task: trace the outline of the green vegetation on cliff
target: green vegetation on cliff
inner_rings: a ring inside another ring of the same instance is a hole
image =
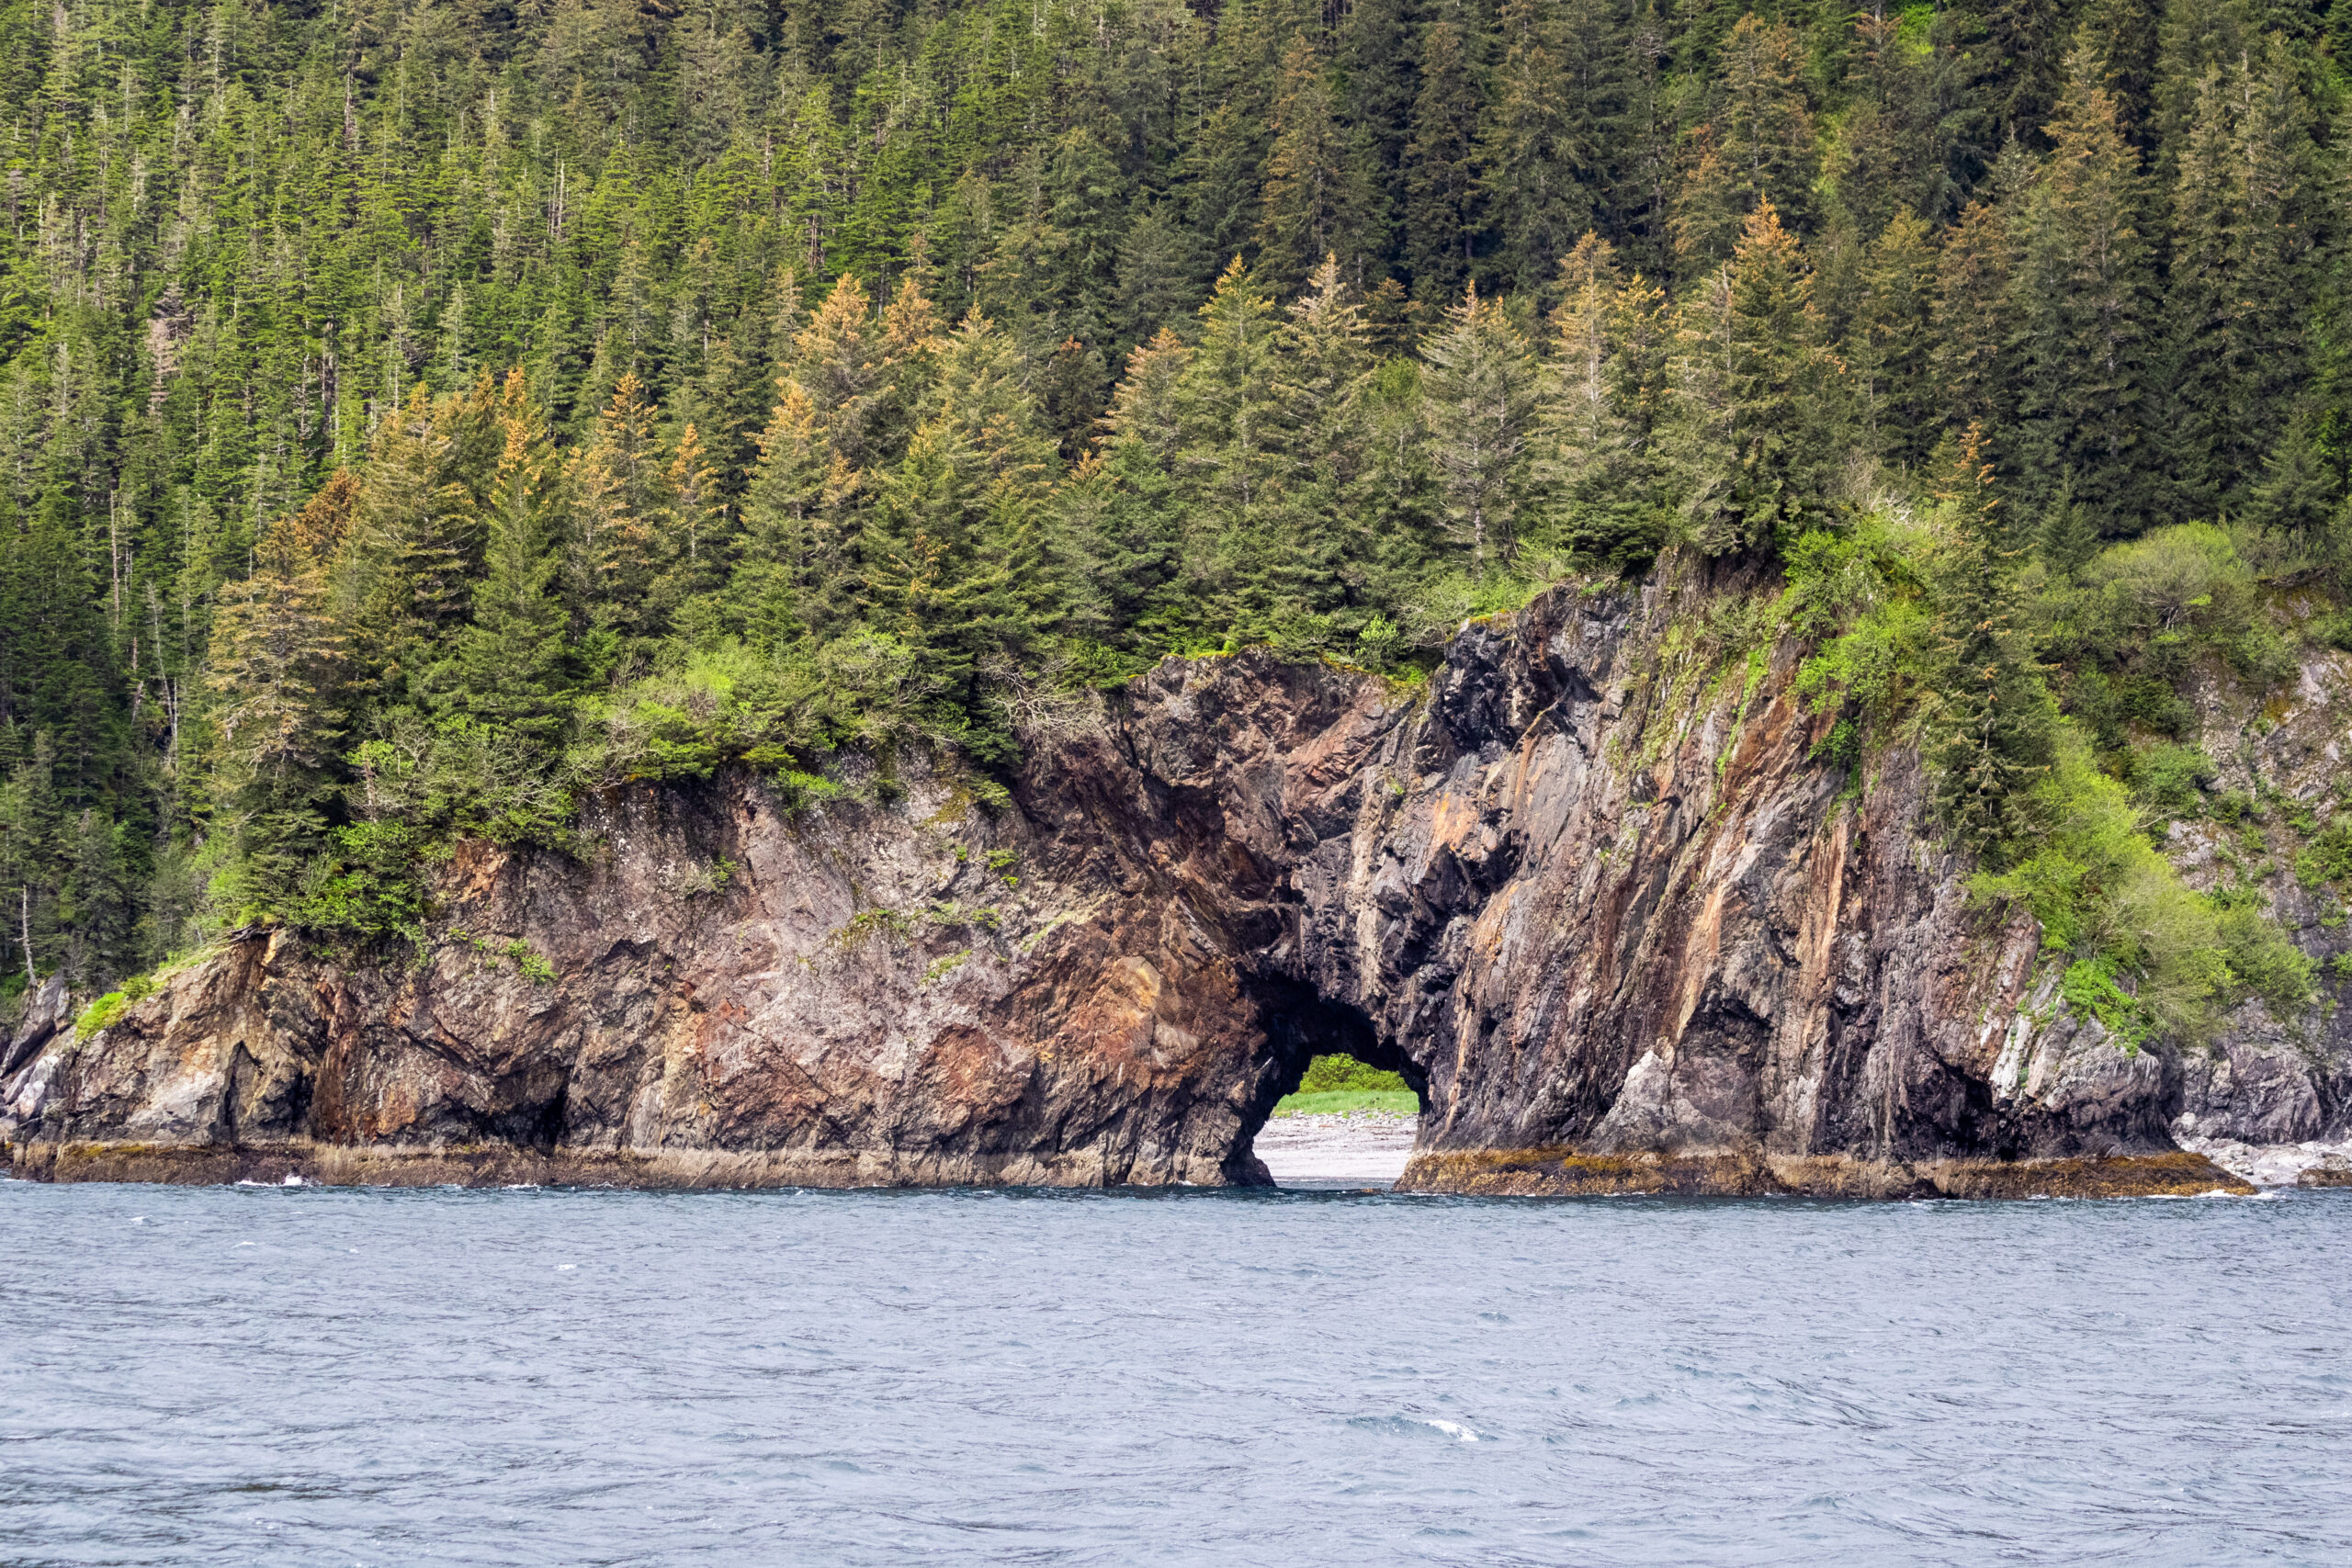
[[[1161,657],[1250,644],[1409,673],[1465,618],[1517,606],[1539,585],[1724,558],[1787,585],[1760,625],[1807,642],[1804,690],[1830,716],[1822,764],[1857,772],[1889,740],[1924,746],[1950,828],[1984,860],[1984,895],[2031,904],[2074,964],[2109,965],[2157,1028],[2252,992],[2284,1006],[2311,982],[2237,890],[2144,899],[2146,829],[2187,815],[2292,816],[2273,801],[2215,801],[2186,694],[2205,668],[2262,689],[2290,678],[2305,641],[2351,640],[2352,358],[2343,203],[2346,8],[2191,0],[2024,9],[1977,0],[1898,11],[1592,0],[948,4],[416,0],[348,6],[0,0],[0,888],[27,964],[95,987],[256,916],[367,940],[420,930],[422,871],[460,834],[569,848],[583,791],[750,765],[798,802],[828,794],[827,755],[922,740],[1000,773],[1095,686]],[[2340,819],[2312,819],[2297,872],[2332,887]],[[2161,906],[2171,936],[2122,935],[2119,919]]]

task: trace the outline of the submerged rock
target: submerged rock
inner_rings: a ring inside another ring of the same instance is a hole
[[[1405,1188],[1483,1192],[2117,1193],[2249,1189],[2172,1135],[2178,1115],[2343,1135],[2346,1039],[2330,1018],[2291,1052],[2233,1036],[2211,1059],[2124,1048],[2059,1003],[2032,920],[1970,908],[1962,861],[1938,844],[1916,757],[1882,757],[1860,781],[1809,760],[1823,726],[1792,694],[1793,644],[1724,663],[1698,611],[1657,583],[1632,594],[1549,593],[1513,620],[1465,626],[1424,691],[1263,654],[1168,662],[1118,694],[1102,723],[1031,761],[1002,810],[977,803],[953,772],[901,757],[895,775],[796,814],[748,774],[692,787],[629,787],[588,803],[585,860],[466,844],[444,872],[430,944],[354,962],[278,931],[243,933],[85,1039],[54,1034],[0,1087],[0,1129],[18,1174],[52,1179],[608,1182],[642,1185],[1263,1183],[1250,1140],[1313,1053],[1340,1050],[1403,1073],[1425,1101]]]

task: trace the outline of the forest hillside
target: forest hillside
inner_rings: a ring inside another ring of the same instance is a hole
[[[1945,830],[1977,857],[1979,898],[2029,906],[2069,961],[2067,998],[2135,1041],[2258,995],[2284,1015],[2328,978],[2269,921],[2266,878],[2292,878],[2340,922],[2352,845],[2342,798],[2220,791],[2188,694],[2201,671],[2275,690],[2317,649],[2352,646],[2352,305],[2344,122],[2352,7],[2211,0],[1973,0],[1901,8],[1634,0],[838,2],[9,0],[0,6],[0,864],[14,993],[59,969],[85,995],[264,919],[354,944],[421,937],[429,865],[462,836],[566,851],[588,791],[747,766],[796,803],[840,790],[830,759],[912,746],[958,756],[984,800],[1023,752],[1159,658],[1262,646],[1417,681],[1464,620],[1515,610],[1542,588],[1728,564],[1757,582],[1712,646],[1796,638],[1826,768],[1861,776],[1890,745],[1924,752]],[[2242,832],[2218,885],[2191,893],[2154,847],[2188,817]]]

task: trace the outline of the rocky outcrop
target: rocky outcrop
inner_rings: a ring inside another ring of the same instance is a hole
[[[1858,781],[1809,761],[1818,725],[1790,692],[1796,649],[1743,643],[1743,584],[1720,582],[1588,596],[1558,591],[1510,621],[1466,626],[1423,690],[1260,654],[1166,663],[1120,694],[1100,725],[1031,761],[1005,806],[988,807],[947,767],[844,768],[842,796],[795,812],[745,774],[691,788],[632,787],[588,803],[583,859],[465,845],[441,877],[434,942],[356,962],[278,930],[242,933],[85,1039],[55,1034],[0,1086],[0,1127],[19,1174],[58,1179],[605,1181],[640,1185],[1261,1182],[1250,1139],[1312,1053],[1340,1048],[1404,1073],[1426,1100],[1407,1187],[1481,1192],[2095,1193],[2245,1189],[2173,1138],[2174,1119],[2236,1103],[2212,1062],[2125,1049],[2064,1009],[2030,919],[1995,920],[1968,904],[1960,863],[1927,830],[1919,767],[1897,754]],[[2314,1086],[2325,1133],[2343,1101]]]
[[[2352,746],[2352,655],[2316,647],[2303,650],[2290,683],[2267,692],[2251,691],[2220,662],[2202,669],[2193,694],[2200,747],[2217,767],[2209,793],[2239,807],[2173,826],[2170,853],[2190,885],[2211,889],[2247,871],[2267,868],[2273,912],[2305,952],[2324,961],[2323,977],[2340,996],[2352,946],[2344,901],[2333,890],[2305,886],[2294,870],[2302,838],[2295,825],[2352,806],[2345,752]],[[2326,1155],[2329,1145],[2352,1141],[2352,1013],[2328,1005],[2283,1022],[2249,1004],[2210,1047],[2185,1057],[2181,1101],[2171,1130],[2199,1148],[2278,1148],[2276,1156],[2227,1156],[2232,1169],[2304,1168],[2320,1172],[2308,1184],[2343,1184],[2324,1172],[2346,1170],[2344,1153]],[[2324,607],[2289,593],[2283,609],[2305,616]],[[2288,1148],[2323,1151],[2305,1158],[2283,1153]]]

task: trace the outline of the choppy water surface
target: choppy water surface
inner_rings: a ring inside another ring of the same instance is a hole
[[[1540,1203],[1308,1194],[693,1194],[48,1188],[0,1183],[0,1562],[163,1564],[1652,1563],[2346,1562],[2352,1548],[2352,1193],[2237,1201],[1888,1205],[1630,1201]]]

